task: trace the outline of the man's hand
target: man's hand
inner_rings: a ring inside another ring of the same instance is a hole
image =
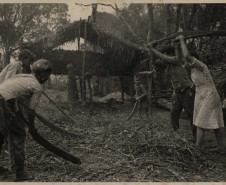
[[[184,36],[182,35],[177,36],[174,40],[172,41],[177,42],[184,40]]]
[[[155,48],[157,46],[157,42],[155,41],[151,42],[150,45],[149,43],[147,47],[150,49]]]
[[[171,44],[174,48],[175,47],[179,48],[180,44],[179,40],[173,39],[175,40],[172,40]]]

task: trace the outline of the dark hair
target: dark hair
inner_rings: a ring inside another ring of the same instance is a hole
[[[198,59],[199,61],[200,58],[198,54],[195,50],[191,50],[190,52],[189,50],[190,55]]]
[[[52,69],[46,69],[48,70],[38,71],[33,71],[35,75],[35,76],[39,76],[45,73],[50,73],[51,74],[52,73]]]
[[[27,49],[23,49],[20,53],[18,57],[19,60],[30,58],[32,62],[33,60],[34,62],[35,57],[34,53]]]
[[[172,55],[170,56],[174,55],[175,51],[174,53],[174,48],[171,46],[166,46],[162,48],[161,51],[162,53],[166,53],[168,55]]]

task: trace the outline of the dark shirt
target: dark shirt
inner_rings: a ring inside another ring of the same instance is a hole
[[[170,80],[175,91],[178,92],[182,92],[189,87],[192,88],[194,85],[190,78],[189,78],[187,69],[181,65],[173,64],[169,64],[167,68],[167,72],[170,78]]]

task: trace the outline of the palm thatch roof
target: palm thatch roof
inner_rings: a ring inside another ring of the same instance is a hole
[[[139,62],[142,58],[141,56],[145,53],[143,49],[138,46],[134,44],[129,43],[112,35],[101,30],[95,25],[84,20],[80,21],[76,21],[60,29],[56,34],[50,35],[45,36],[34,41],[29,43],[25,43],[25,47],[31,49],[36,55],[37,53],[45,55],[44,53],[51,50],[56,47],[61,45],[67,42],[74,41],[77,37],[85,38],[85,22],[87,27],[87,35],[86,40],[90,43],[95,47],[101,48],[102,53],[110,58],[111,62],[118,63],[119,66],[123,63],[127,63],[130,67],[134,68]]]

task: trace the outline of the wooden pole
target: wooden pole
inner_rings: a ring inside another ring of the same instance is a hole
[[[121,98],[123,102],[125,101],[124,94],[124,77],[120,76],[119,76],[121,87]]]
[[[78,50],[80,50],[80,28],[81,24],[79,22],[79,36],[77,37],[78,45]],[[80,20],[81,22],[81,17]]]
[[[86,51],[86,46],[87,30],[87,22],[85,22],[84,29],[84,46],[83,57],[82,72],[82,105],[84,105],[86,100],[86,96],[85,85],[85,67]]]
[[[87,76],[87,81],[88,85],[87,83],[90,95],[90,97],[89,98],[91,103],[92,103],[92,99],[93,99],[92,93],[91,80],[92,76],[90,75]]]
[[[90,95],[89,99],[90,101],[91,107],[90,112],[90,116],[92,116],[94,112],[93,99],[93,94],[91,84],[91,80],[92,76],[91,75],[87,75],[87,83]]]
[[[74,102],[79,99],[78,91],[76,81],[74,69],[73,63],[72,65],[71,63],[67,65],[68,73],[68,81],[67,86],[68,86],[67,90],[68,92],[67,100],[71,102]]]

